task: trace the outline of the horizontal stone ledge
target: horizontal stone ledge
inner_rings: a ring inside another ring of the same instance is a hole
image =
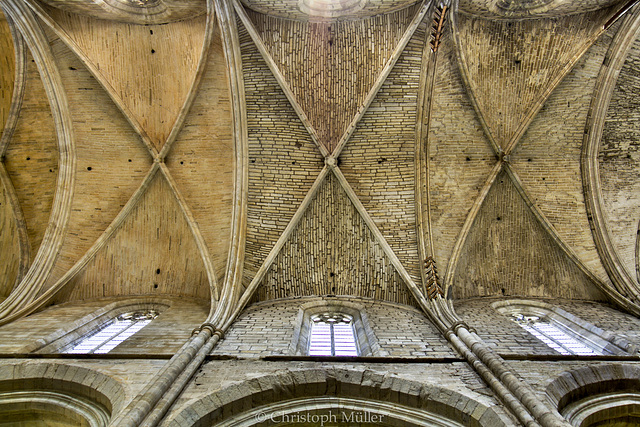
[[[263,356],[258,360],[271,361],[300,361],[323,362],[339,362],[362,363],[402,363],[406,364],[415,363],[439,363],[441,364],[459,362],[465,362],[465,359],[456,357],[415,357],[411,358],[407,357],[387,357],[365,356],[361,357],[357,356],[305,356],[283,355],[274,355],[270,356]]]
[[[613,362],[620,361],[631,361],[640,362],[640,356],[630,355],[583,355],[539,354],[499,354],[499,356],[505,360],[520,361],[559,361],[557,362],[566,361],[609,361]]]

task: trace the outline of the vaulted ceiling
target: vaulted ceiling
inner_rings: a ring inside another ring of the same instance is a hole
[[[639,314],[640,118],[640,8],[632,2],[607,0],[574,1],[472,0],[433,3],[408,0],[221,0],[217,1],[125,0],[4,0],[0,32],[0,166],[0,322],[5,322],[51,303],[136,295],[172,295],[237,306],[252,301],[311,295],[350,295],[415,305],[415,292],[430,292],[425,259],[436,261],[439,284],[450,298],[514,295],[607,301]]]

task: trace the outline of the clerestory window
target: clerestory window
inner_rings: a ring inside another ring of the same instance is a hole
[[[158,316],[158,312],[154,310],[144,310],[121,314],[111,321],[101,327],[101,328],[82,339],[65,353],[76,354],[86,354],[91,353],[100,354],[107,353],[140,330]]]
[[[595,355],[600,354],[575,338],[562,331],[556,326],[548,321],[543,319],[539,316],[531,315],[525,315],[520,313],[516,313],[511,315],[512,320],[519,324],[523,328],[530,333],[543,342],[549,347],[564,355]]]
[[[599,328],[571,314],[556,306],[541,301],[523,300],[510,300],[493,303],[492,307],[515,322],[532,335],[559,353],[565,355],[599,355],[612,354],[627,355],[629,350],[633,350],[633,346],[625,340]]]
[[[353,318],[349,315],[338,313],[324,313],[311,316],[312,323],[309,344],[309,350],[308,354],[311,356],[358,356],[357,346],[354,331]]]

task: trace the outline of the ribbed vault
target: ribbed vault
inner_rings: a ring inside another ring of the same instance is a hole
[[[112,237],[79,274],[69,282],[68,300],[84,300],[112,296],[135,295],[183,295],[208,300],[209,288],[204,267],[186,220],[162,173],[157,172],[142,195],[139,202]],[[123,260],[136,260],[133,264]]]
[[[31,252],[35,254],[40,246],[48,223],[56,185],[58,166],[58,148],[56,144],[55,128],[49,103],[35,63],[32,57],[28,54],[24,96],[12,137],[7,146],[4,155],[4,164],[13,185],[26,222]]]
[[[412,304],[413,300],[403,281],[353,204],[334,175],[330,173],[319,188],[314,199],[275,260],[261,285],[256,289],[256,301],[297,296],[326,295],[342,295],[357,296],[408,304]]]
[[[29,296],[13,308],[23,314],[44,304],[61,289],[56,302],[118,296],[168,294],[215,300],[222,294],[233,307],[236,301],[264,300],[305,295],[351,295],[410,304],[422,282],[423,256],[432,255],[454,297],[521,295],[606,300],[612,287],[591,234],[581,178],[582,135],[606,51],[620,25],[603,28],[628,3],[605,0],[528,2],[460,0],[444,13],[444,32],[433,23],[434,11],[427,2],[375,0],[339,3],[350,11],[338,16],[315,14],[302,2],[232,1],[207,9],[185,2],[181,20],[136,9],[107,19],[94,11],[96,2],[26,1],[46,38],[31,43],[37,55],[26,57],[25,90],[2,161],[6,176],[0,202],[2,241],[0,297],[5,296],[36,253],[48,256],[40,277],[29,280]],[[630,94],[637,92],[638,42],[626,61],[609,108],[600,157],[604,199],[615,242],[628,270],[635,269],[638,226],[636,128],[638,104]],[[60,87],[53,92],[38,75],[60,74]],[[4,91],[1,102],[3,122],[12,108]],[[72,132],[65,128],[56,114],[69,120]],[[44,239],[48,231],[59,233],[51,243]],[[160,2],[178,14],[176,2]],[[0,40],[10,40],[5,27]]]
[[[481,1],[473,0],[460,0],[460,9],[466,13],[477,16],[494,19],[502,19],[506,20],[511,19],[536,18],[553,18],[566,15],[589,12],[608,7],[620,2],[616,0],[583,0],[578,2],[570,0],[543,0],[531,1],[509,0],[485,0]]]
[[[640,38],[637,38],[631,47],[619,75],[606,115],[602,140],[598,154],[599,170],[605,214],[608,220],[606,224],[618,256],[631,276],[640,281],[637,274],[638,266],[637,242],[639,238],[638,225],[640,218],[640,178],[638,172],[640,168],[640,103],[637,96],[640,90],[640,74],[638,70],[640,63]]]
[[[502,172],[497,177],[483,204],[464,246],[460,261],[457,266],[455,295],[459,298],[500,295],[524,295],[536,297],[549,296],[565,298],[590,299],[603,301],[604,297],[587,275],[580,270],[544,229],[531,211],[506,172]]]
[[[592,98],[584,94],[593,92],[600,67],[611,42],[612,32],[607,32],[588,50],[574,68],[552,93],[539,113],[534,119],[512,154],[511,164],[518,175],[532,200],[554,227],[558,234],[576,254],[583,263],[603,282],[609,282],[606,273],[598,256],[589,225],[582,188],[580,162],[584,133],[584,127]]]
[[[572,269],[584,275],[582,282],[601,291],[573,290],[573,297],[580,295],[602,298],[601,292],[620,298],[611,288],[595,255],[593,240],[584,227],[586,214],[578,179],[580,138],[586,118],[587,105],[590,101],[598,68],[610,37],[601,37],[604,26],[624,5],[617,5],[600,11],[567,16],[557,20],[495,21],[460,14],[455,17],[454,27],[462,75],[484,129],[491,142],[497,161],[472,207],[458,238],[446,275],[446,286],[454,281],[469,288],[457,292],[475,296],[478,283],[484,293],[487,285],[471,277],[484,268],[477,266],[470,272],[466,257],[482,248],[464,249],[479,219],[489,211],[496,219],[502,216],[500,212],[486,207],[498,179],[505,171],[540,226],[539,231],[563,253]],[[531,274],[536,270],[541,272],[546,267],[533,265],[523,271],[513,283],[522,280],[529,283],[515,292],[535,292],[538,282]],[[532,246],[519,248],[520,260],[537,256]],[[531,38],[526,44],[507,40],[518,33],[526,34]],[[486,57],[479,61],[484,54],[469,48],[478,43],[486,45]],[[569,115],[551,112],[556,104],[559,109],[562,101],[564,112],[575,103]],[[543,149],[549,138],[561,137],[562,142]],[[562,147],[573,134],[573,151]],[[489,274],[492,269],[502,270],[497,263],[479,275]],[[509,291],[507,287],[489,291],[496,295]],[[569,47],[561,49],[553,48],[555,43],[567,43]],[[523,237],[528,233],[521,230],[509,238]],[[486,236],[486,250],[496,244]],[[581,87],[573,86],[572,78],[580,79]],[[524,72],[525,67],[532,67],[537,73]],[[564,52],[562,56],[554,57],[550,52]],[[465,279],[460,282],[455,279],[461,274]],[[563,29],[547,27],[562,24]],[[488,90],[493,91],[491,97],[484,95]],[[491,90],[488,82],[497,82]],[[585,77],[592,85],[585,87]],[[588,50],[597,39],[599,44]],[[567,37],[556,36],[567,31]],[[573,178],[565,171],[574,171]],[[520,156],[527,152],[526,161]],[[460,269],[460,261],[466,266]],[[514,202],[505,200],[501,204]]]
[[[126,110],[135,127],[139,127],[144,140],[160,152],[175,124],[195,78],[205,35],[205,16],[170,24],[145,26],[107,21],[61,11],[56,9],[48,9],[48,14],[92,66],[94,71]],[[176,52],[180,52],[179,60],[174,60]]]
[[[477,18],[462,14],[458,14],[458,35],[460,42],[460,55],[471,93],[486,127],[487,133],[498,146],[505,150],[516,142],[545,98],[576,60],[593,41],[604,24],[612,16],[609,8],[594,12],[573,15],[552,20],[496,21]]]
[[[202,80],[193,104],[185,118],[184,124],[181,130],[167,155],[166,164],[201,230],[214,266],[218,283],[223,282],[231,238],[231,223],[233,208],[234,148],[231,103],[228,86],[228,73],[225,64],[220,31],[216,25]]]
[[[2,181],[0,188],[0,244],[3,249],[0,253],[0,299],[3,299],[9,295],[18,277],[20,265],[20,246],[18,224],[14,215],[10,198],[9,192]]]
[[[373,85],[382,68],[390,56],[414,15],[417,7],[409,7],[396,12],[355,21],[321,22],[295,21],[276,18],[256,13],[249,14],[266,47],[291,87],[293,93],[318,134],[320,142],[330,151],[334,149]]]
[[[249,183],[246,256],[245,263],[245,281],[252,279],[303,200],[323,166],[323,159],[309,134],[301,122],[242,24],[239,24],[240,43],[243,47],[242,52],[245,92],[247,105],[247,121],[249,136]]]
[[[52,286],[83,256],[111,223],[133,194],[151,166],[152,162],[140,138],[86,67],[55,34],[50,33],[50,43],[59,68],[69,101],[77,145],[76,179],[74,183],[76,195],[71,204],[71,215],[69,221],[69,231],[66,235],[62,248],[46,287]]]
[[[0,130],[1,132],[4,128],[8,118],[13,94],[16,68],[15,52],[13,39],[8,22],[4,14],[0,10],[0,103]]]
[[[418,26],[427,8],[422,7],[419,14],[413,13],[412,20],[383,68],[374,73],[365,69],[365,75],[372,74],[373,87],[361,87],[360,104],[352,117],[345,116],[344,124],[351,123],[342,133],[336,134],[333,145],[324,142],[297,101],[295,91],[310,90],[302,95],[312,98],[317,95],[313,88],[288,84],[286,72],[282,73],[279,66],[296,62],[297,54],[289,48],[273,48],[273,39],[267,45],[241,6],[236,6],[243,22],[240,33],[243,56],[249,135],[249,202],[247,242],[248,261],[252,261],[252,215],[261,219],[261,235],[281,226],[280,237],[270,245],[262,244],[265,256],[254,260],[258,275],[245,276],[245,282],[252,281],[245,293],[249,295],[259,286],[258,299],[317,294],[374,295],[379,298],[409,302],[407,289],[398,284],[402,281],[413,283],[419,276],[416,248],[393,233],[415,233],[415,207],[411,201],[415,184],[412,173],[416,99],[411,93],[417,89],[425,27]],[[401,193],[408,204],[399,206],[392,212],[375,213],[375,202],[363,203],[358,193],[359,179],[373,172],[371,178],[365,180],[367,186],[383,181],[375,170],[357,163],[363,158],[380,165],[380,148],[393,162],[391,168],[377,167],[385,175],[394,176],[388,187],[374,187],[370,195],[380,192],[382,197],[390,200]],[[325,156],[325,167],[311,186],[287,184],[293,174],[314,159],[322,160],[318,155],[331,152],[340,159]],[[264,119],[270,110],[278,108],[273,95],[280,93],[269,86],[277,83],[293,109],[288,110],[298,115],[298,120],[291,119],[287,127],[272,118]],[[304,128],[317,147],[292,137],[291,142],[299,151],[288,147],[288,138],[282,138],[296,122]],[[367,107],[372,111],[390,109],[389,118],[376,120],[377,134],[359,134],[359,129],[370,127]],[[291,189],[286,195],[280,193],[280,186],[252,197],[252,188],[261,189],[270,182],[263,179],[265,175]],[[252,128],[257,120],[267,121],[267,130],[271,126],[278,130],[279,151],[273,150],[272,136],[264,134],[264,122],[260,130]],[[246,72],[260,67],[274,73],[275,79],[257,80],[255,75]],[[289,215],[277,216],[275,221],[267,219],[273,209],[267,204],[278,204],[280,214],[283,209],[298,208]],[[294,152],[306,157],[306,163],[295,159],[289,165],[274,163],[288,158]],[[268,173],[261,171],[262,181],[252,181],[252,177],[267,161],[271,162]],[[409,260],[415,276],[412,280],[396,251]],[[325,179],[340,185],[342,191],[327,193]],[[315,53],[319,61],[331,61],[331,49]],[[343,31],[357,40],[360,30],[356,27],[344,26]],[[358,224],[354,243],[350,232],[343,228],[345,223]],[[404,22],[405,13],[383,18]],[[344,262],[355,257],[359,260],[349,270]],[[281,55],[276,62],[270,54],[269,45]],[[369,51],[356,45],[353,51],[366,56]],[[288,205],[296,193],[306,199]],[[337,218],[323,219],[326,215],[317,212],[335,212]],[[270,103],[264,104],[265,86],[272,98]],[[357,241],[364,243],[369,239],[375,246],[358,247]],[[303,230],[310,244],[301,244]],[[340,171],[341,164],[345,166],[351,179]],[[263,66],[256,59],[259,51],[264,60]],[[393,150],[404,152],[399,158],[394,158]],[[356,147],[356,152],[349,152],[352,139]],[[314,148],[310,154],[300,149],[307,147]],[[343,231],[343,243],[335,241]],[[245,42],[249,34],[255,45]],[[350,168],[347,164],[350,159],[357,160]],[[262,203],[254,208],[252,198]],[[395,127],[397,131],[379,139]],[[290,223],[277,222],[290,217]],[[303,260],[309,261],[303,266],[296,265]],[[411,46],[403,56],[402,49]],[[321,210],[318,203],[328,205]],[[335,176],[326,170],[334,170]]]

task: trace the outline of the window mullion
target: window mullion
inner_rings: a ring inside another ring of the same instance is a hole
[[[335,344],[334,327],[334,323],[332,322],[330,322],[330,328],[331,346],[331,355],[334,356],[335,356]]]

